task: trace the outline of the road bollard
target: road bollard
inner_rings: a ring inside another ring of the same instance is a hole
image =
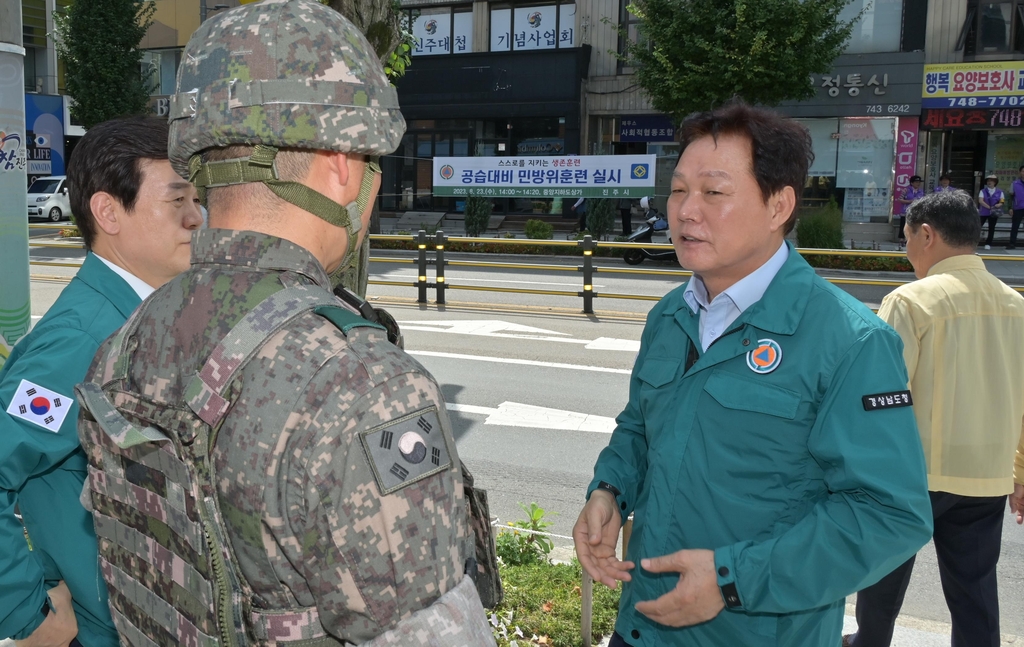
[[[583,291],[578,293],[583,299],[583,312],[586,314],[593,314],[593,300],[594,296],[593,285],[593,252],[596,246],[591,236],[587,234],[581,242],[583,249],[583,265],[579,268],[583,273]]]
[[[417,303],[427,303],[427,290],[428,286],[427,281],[426,231],[421,229],[418,234],[417,246],[418,256],[418,280],[416,284],[418,291]]]
[[[446,285],[445,278],[445,268],[444,251],[447,239],[443,232],[439,230],[435,236],[436,260],[435,264],[436,278],[436,300],[437,304],[443,305],[446,303],[445,296]]]

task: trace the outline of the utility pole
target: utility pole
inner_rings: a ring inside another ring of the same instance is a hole
[[[27,206],[27,156],[24,79],[24,61],[25,51],[23,45],[21,0],[0,0],[0,367],[5,362],[16,342],[29,331],[30,319],[30,299]]]

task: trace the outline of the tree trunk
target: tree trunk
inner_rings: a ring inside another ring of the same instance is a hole
[[[386,64],[388,57],[401,42],[401,23],[398,3],[393,0],[331,0],[327,5],[339,12],[354,24],[367,38],[378,57]],[[366,236],[353,267],[344,273],[342,284],[348,289],[365,299],[368,282],[369,237]],[[375,202],[369,232],[380,233],[379,210]]]

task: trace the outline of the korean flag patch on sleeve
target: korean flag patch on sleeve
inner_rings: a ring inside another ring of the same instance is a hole
[[[16,418],[27,421],[53,433],[58,432],[74,402],[73,398],[62,395],[26,380],[22,380],[6,412]]]
[[[426,477],[450,469],[452,463],[449,449],[436,408],[432,406],[360,433],[360,438],[381,494],[388,495]]]

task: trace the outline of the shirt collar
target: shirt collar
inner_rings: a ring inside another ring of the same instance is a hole
[[[772,281],[784,265],[789,255],[789,248],[784,241],[775,254],[756,270],[731,286],[714,299],[726,298],[732,301],[738,311],[742,313],[762,298]],[[693,312],[697,313],[701,307],[707,309],[711,306],[707,299],[708,293],[705,285],[700,275],[694,274],[684,291],[683,297]]]
[[[223,229],[200,229],[193,233],[191,257],[191,265],[213,264],[248,267],[268,270],[291,271],[304,275],[327,290],[331,289],[330,279],[319,261],[305,248],[286,240],[258,232]]]
[[[103,257],[93,252],[89,252],[92,254],[112,271],[125,281],[139,297],[143,301],[149,297],[156,289],[123,268]]]
[[[942,260],[934,264],[928,271],[927,276],[961,270],[980,270],[987,271],[984,261],[978,256],[974,254],[958,254]]]

